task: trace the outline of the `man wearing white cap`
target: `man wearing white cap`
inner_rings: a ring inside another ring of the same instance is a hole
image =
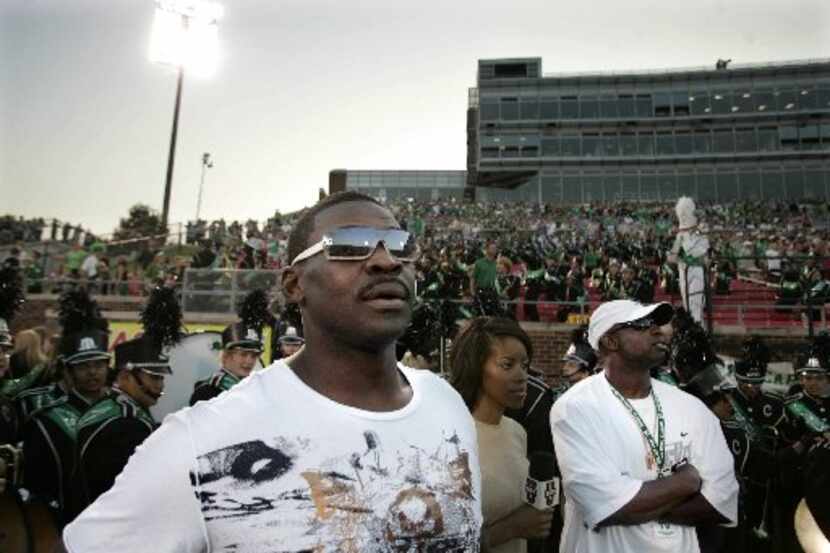
[[[551,413],[551,428],[565,488],[565,525],[560,551],[571,553],[629,553],[664,552],[697,553],[700,549],[694,525],[706,523],[733,524],[737,521],[738,488],[731,455],[716,417],[697,399],[676,388],[651,378],[649,370],[665,361],[669,351],[669,337],[661,327],[673,319],[673,308],[667,303],[644,305],[626,299],[602,303],[591,316],[587,341],[599,353],[598,373],[577,383],[555,403]]]

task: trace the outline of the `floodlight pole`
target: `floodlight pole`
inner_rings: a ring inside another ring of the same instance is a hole
[[[178,124],[184,71],[183,66],[178,66],[178,73],[174,112],[166,175],[162,217],[162,231],[166,233],[167,229],[172,183],[177,137]]]

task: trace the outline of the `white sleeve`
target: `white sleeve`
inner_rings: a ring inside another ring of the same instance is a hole
[[[572,500],[586,522],[592,528],[619,510],[634,498],[644,483],[637,479],[623,475],[620,467],[615,466],[608,452],[604,450],[607,441],[592,420],[596,418],[596,413],[591,414],[583,412],[580,405],[573,402],[560,400],[554,404],[550,416],[555,452],[563,480],[566,497]]]
[[[143,553],[149,550],[161,553],[200,553],[207,549],[206,531],[199,503],[190,482],[190,472],[195,469],[192,443],[187,420],[180,414],[166,417],[163,425],[138,447],[110,489],[82,512],[63,532],[64,545],[69,553]]]
[[[692,447],[692,457],[690,461],[698,471],[702,480],[701,494],[720,514],[729,520],[729,525],[734,526],[737,522],[738,500],[739,489],[734,470],[734,459],[726,442],[718,418],[701,404],[701,411],[705,410],[700,416],[701,422],[701,439],[694,441]]]

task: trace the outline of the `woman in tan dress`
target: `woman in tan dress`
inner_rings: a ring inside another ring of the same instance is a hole
[[[525,400],[527,385],[527,371],[532,355],[532,346],[529,338],[516,322],[509,319],[490,317],[480,317],[470,321],[460,332],[453,344],[451,356],[451,383],[460,393],[475,419],[478,441],[482,481],[482,505],[484,521],[484,536],[492,553],[526,553],[528,538],[544,538],[549,534],[552,514],[536,510],[523,502],[522,493],[528,472],[528,461],[526,455],[526,433],[518,423],[504,416],[504,411],[509,408],[520,408]]]

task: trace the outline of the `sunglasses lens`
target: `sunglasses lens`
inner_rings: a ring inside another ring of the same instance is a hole
[[[413,236],[408,232],[401,230],[382,230],[365,227],[343,227],[336,230],[329,236],[330,242],[327,247],[329,257],[345,259],[360,259],[369,257],[382,240],[389,252],[395,257],[405,260],[413,259],[417,251],[417,245]]]
[[[414,236],[408,232],[400,230],[391,230],[383,232],[383,240],[391,254],[399,259],[410,260],[416,256],[417,252],[417,244]]]

